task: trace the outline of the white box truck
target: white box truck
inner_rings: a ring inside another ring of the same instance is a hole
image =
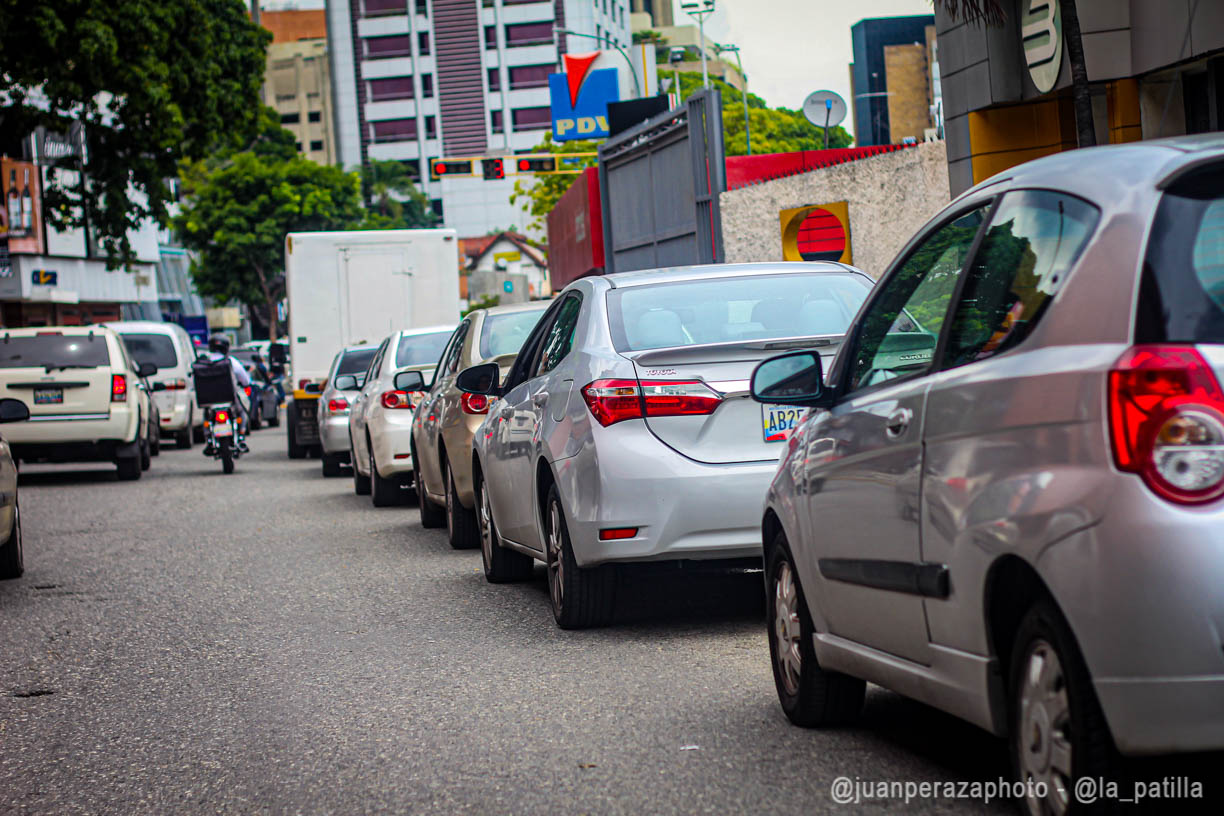
[[[287,409],[288,450],[290,458],[301,458],[318,445],[317,402],[334,355],[343,348],[364,343],[376,344],[397,330],[457,322],[459,315],[459,256],[456,232],[448,229],[418,229],[289,233],[286,238],[286,275],[290,362],[294,388]]]

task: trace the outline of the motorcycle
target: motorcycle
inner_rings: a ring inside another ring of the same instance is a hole
[[[232,404],[203,406],[206,443],[204,453],[222,461],[223,473],[228,474],[234,473],[235,461],[244,453],[244,447],[241,442],[241,415]]]

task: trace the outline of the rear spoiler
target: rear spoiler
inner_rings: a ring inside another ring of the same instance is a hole
[[[843,334],[759,340],[737,341],[710,344],[688,345],[638,351],[620,352],[623,356],[641,365],[683,362],[689,358],[707,359],[712,355],[724,355],[727,360],[757,357],[763,352],[780,352],[797,349],[835,347],[842,342]]]

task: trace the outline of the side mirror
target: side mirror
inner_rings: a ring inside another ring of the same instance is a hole
[[[395,389],[408,392],[417,392],[425,390],[424,378],[422,372],[414,370],[415,371],[403,371],[396,374],[394,378],[394,383]]]
[[[334,387],[340,391],[347,391],[360,390],[360,386],[356,377],[352,375],[338,375],[333,382]]]
[[[23,401],[11,398],[0,399],[0,423],[10,423],[28,420],[30,416],[29,408]]]
[[[151,388],[152,391],[155,392],[166,391],[166,384],[163,382],[153,382]]]
[[[796,351],[771,358],[760,363],[753,372],[750,386],[752,398],[758,402],[776,404],[820,407],[830,394],[823,381],[822,361],[818,353],[810,351]]]
[[[457,388],[469,393],[490,396],[501,396],[499,387],[500,373],[499,366],[495,363],[485,363],[468,368],[459,373],[456,379]]]
[[[158,372],[158,368],[155,364],[148,362],[138,363],[137,372],[138,376],[142,378],[146,378],[154,375]]]

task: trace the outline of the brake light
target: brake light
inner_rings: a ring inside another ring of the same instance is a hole
[[[413,404],[408,392],[400,390],[394,390],[383,393],[381,399],[383,406],[389,409],[409,409],[413,408]]]
[[[349,404],[345,398],[335,398],[328,401],[328,411],[332,413],[340,413],[348,411],[349,408]]]
[[[244,389],[245,395],[249,397],[251,396],[251,386],[245,386]]]
[[[722,396],[699,381],[644,380],[600,379],[589,384],[580,390],[592,414],[601,425],[606,426],[628,419],[686,415],[711,415],[721,403]]]
[[[165,381],[164,386],[166,390],[182,390],[186,388],[186,380],[182,378],[173,380]]]
[[[127,391],[127,380],[125,375],[115,373],[112,377],[111,402],[122,402],[126,401]]]
[[[1119,470],[1139,474],[1151,490],[1167,500],[1181,504],[1198,504],[1224,496],[1224,394],[1214,373],[1196,349],[1188,346],[1147,345],[1133,347],[1123,354],[1109,374],[1108,405],[1113,458]]]
[[[229,416],[227,411],[223,410],[217,410],[214,415],[214,422],[219,423],[224,423],[229,420]]]
[[[476,415],[480,415],[487,414],[492,401],[488,396],[463,392],[461,395],[461,409],[465,414]]]

